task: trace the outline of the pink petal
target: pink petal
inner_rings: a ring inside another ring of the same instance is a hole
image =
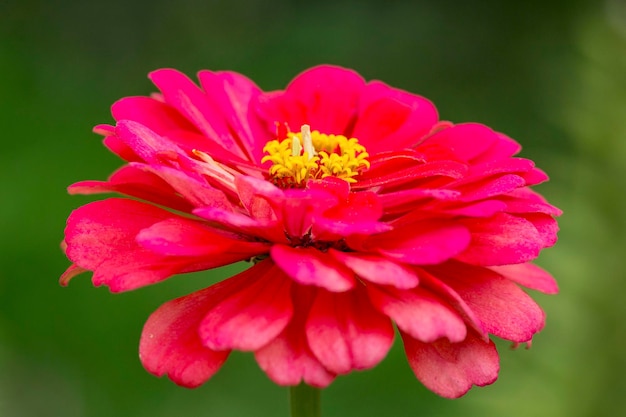
[[[108,285],[112,292],[125,291],[160,281],[184,269],[187,264],[175,259],[166,259],[138,245],[134,239],[140,230],[172,216],[169,212],[147,204],[131,200],[121,199],[107,199],[108,200],[94,202],[81,207],[73,212],[68,219],[65,231],[68,258],[82,268],[94,271],[93,280],[94,285]]]
[[[404,213],[414,207],[418,207],[428,200],[434,199],[438,201],[455,201],[461,194],[459,191],[443,189],[410,189],[381,194],[378,195],[379,200],[384,208],[385,213],[389,213],[395,211]]]
[[[166,102],[175,108],[190,121],[209,139],[247,160],[248,158],[245,152],[233,137],[223,116],[222,111],[215,103],[209,100],[204,92],[184,74],[172,69],[162,69],[150,73],[150,78],[161,91]]]
[[[530,341],[535,333],[539,332],[543,328],[545,321],[545,314],[529,295],[522,290],[513,282],[486,268],[478,267],[455,262],[430,268],[432,273],[456,291],[465,301],[471,310],[476,314],[486,331],[504,339],[520,343]]]
[[[244,279],[236,292],[229,296],[220,299],[218,304],[212,307],[200,324],[199,331],[204,345],[214,350],[223,350],[234,349],[248,351],[253,351],[258,349],[269,342],[281,333],[292,317],[293,308],[290,295],[291,281],[275,267],[269,259],[258,264],[239,275]]]
[[[291,278],[297,282],[304,285],[314,285],[335,292],[340,292],[349,290],[353,288],[355,284],[354,273],[329,255],[322,252],[312,247],[293,247],[277,244],[271,247],[270,254],[275,263]]]
[[[224,118],[239,144],[249,157],[249,161],[260,161],[262,157],[262,149],[269,137],[268,133],[257,119],[252,106],[261,91],[254,82],[242,75],[234,72],[214,72],[203,70],[197,74],[202,87],[206,93],[208,99],[214,103],[215,107],[220,109]]]
[[[361,109],[353,135],[359,139],[366,147],[371,155],[377,153],[383,149],[388,148],[398,149],[411,147],[423,136],[429,132],[438,119],[437,111],[434,105],[427,99],[404,91],[392,88],[379,81],[374,81],[367,84],[361,98]]]
[[[143,165],[135,164],[137,167],[153,173],[161,178],[175,191],[175,195],[181,196],[195,207],[201,207],[206,206],[226,208],[232,207],[224,192],[218,189],[214,188],[201,178],[197,179],[178,169],[169,167],[164,165]]]
[[[529,221],[533,224],[539,233],[542,239],[544,248],[553,246],[557,240],[557,233],[559,229],[557,221],[550,215],[542,213],[528,213],[520,216]]]
[[[497,379],[499,368],[499,358],[493,341],[485,342],[470,333],[464,341],[459,343],[452,343],[445,339],[441,339],[433,343],[424,343],[414,339],[406,334],[402,334],[405,350],[410,366],[419,380],[429,389],[441,396],[448,398],[458,398],[465,394],[473,385],[484,386],[493,383]]]
[[[534,168],[534,169],[528,172],[521,174],[521,175],[525,181],[525,184],[528,186],[536,185],[544,182],[548,180],[549,178],[545,172],[538,168]]]
[[[499,212],[505,211],[507,204],[498,200],[484,200],[465,205],[460,207],[456,207],[451,209],[445,210],[446,214],[451,214],[456,216],[479,217],[490,217]]]
[[[158,176],[137,166],[127,165],[118,170],[110,177],[108,181],[82,181],[71,185],[68,189],[69,194],[92,194],[116,192],[141,199],[184,212],[190,212],[193,207],[189,202],[177,194],[171,186]]]
[[[259,238],[270,242],[283,243],[288,243],[284,230],[279,222],[273,221],[265,222],[253,219],[246,215],[238,212],[210,207],[206,207],[193,210],[193,214],[214,223],[216,223],[221,227],[232,232],[244,235],[248,235],[251,239]]]
[[[159,153],[166,152],[183,153],[183,150],[170,140],[164,137],[159,135],[147,127],[136,122],[128,120],[119,121],[115,129],[116,136],[137,154],[141,158],[145,161],[151,164],[157,164],[162,163],[162,159]]]
[[[426,139],[421,146],[437,144],[450,150],[459,158],[464,161],[469,161],[482,153],[488,149],[499,140],[496,132],[486,126],[476,123],[462,123],[442,130]],[[419,146],[416,150],[420,150]]]
[[[353,270],[358,276],[376,284],[383,285],[390,285],[400,289],[405,289],[412,288],[418,285],[419,279],[415,272],[404,266],[380,256],[354,253],[348,253],[330,249],[329,254],[349,268]]]
[[[420,277],[420,286],[442,299],[459,314],[468,325],[474,329],[477,334],[481,336],[484,341],[488,341],[489,337],[483,325],[476,314],[459,294],[455,290],[435,276],[425,270],[418,269],[418,273]]]
[[[426,221],[419,223],[415,223],[409,227],[403,228],[398,228],[393,231],[369,238],[365,244],[380,253],[395,260],[416,265],[440,263],[455,256],[464,250],[470,242],[470,234],[464,226],[452,222],[436,221]]]
[[[410,116],[412,110],[409,106],[389,97],[383,97],[371,103],[360,112],[354,131],[353,135],[365,146],[369,153],[374,154],[381,151],[403,147],[402,144],[389,141],[386,139],[400,128],[407,120]]]
[[[420,287],[407,291],[403,291],[393,288],[384,288],[371,285],[366,287],[372,303],[382,312],[393,320],[401,331],[407,333],[412,337],[426,343],[432,342],[444,336],[452,342],[459,342],[465,339],[467,333],[467,329],[463,319],[442,300]]]
[[[112,152],[118,156],[122,159],[129,162],[143,162],[144,160],[136,154],[132,148],[127,145],[116,136],[108,136],[103,139],[103,144]]]
[[[489,266],[510,264],[526,262],[536,258],[543,247],[544,240],[532,223],[522,218],[504,213],[498,213],[491,218],[485,219],[476,218],[463,221],[471,233],[471,242],[468,248],[456,258],[462,261],[472,264]]]
[[[197,131],[194,126],[171,106],[149,97],[126,97],[115,102],[112,107],[111,111],[115,120],[131,120],[148,127],[157,134],[164,135],[173,130],[186,130]]]
[[[137,236],[138,243],[156,253],[173,256],[210,257],[223,254],[227,252],[240,254],[241,259],[248,259],[267,250],[267,246],[259,242],[247,242],[232,236],[228,236],[223,232],[209,227],[205,224],[194,220],[182,218],[170,218],[141,230]]]
[[[518,264],[488,267],[492,270],[510,280],[526,287],[532,289],[548,294],[554,294],[558,293],[558,286],[555,280],[550,274],[534,264],[526,263]]]
[[[332,293],[319,289],[306,324],[306,333],[309,346],[319,361],[330,371],[337,374],[343,374],[351,371],[371,368],[380,362],[386,355],[393,342],[394,332],[390,320],[372,306],[364,290],[357,288],[355,290],[343,293]]]
[[[255,357],[259,365],[276,384],[283,385],[297,385],[302,382],[315,387],[325,387],[333,381],[335,375],[331,373],[318,361],[309,348],[304,330],[306,320],[316,291],[313,287],[293,286],[292,293],[295,309],[294,316],[289,324],[281,334],[269,343],[255,352]]]
[[[356,109],[360,94],[365,84],[360,75],[353,71],[338,67],[324,65],[307,70],[294,78],[285,91],[285,95],[300,104],[305,111],[304,120],[293,119],[296,129],[305,123],[309,123],[313,129],[325,133],[344,134],[356,115]],[[292,119],[286,120],[291,125]]]
[[[445,161],[435,161],[413,166],[405,169],[399,170],[394,169],[388,173],[379,175],[375,175],[374,170],[367,171],[362,175],[360,180],[352,186],[352,190],[358,190],[381,186],[386,187],[393,187],[417,181],[439,176],[454,178],[462,178],[466,170],[466,165],[453,161]]]
[[[530,172],[534,169],[535,165],[533,161],[522,158],[516,158],[508,157],[510,158],[496,159],[485,162],[472,165],[467,175],[474,176],[485,177],[500,174],[519,174],[520,176]]]
[[[242,203],[252,218],[265,222],[279,219],[280,213],[282,209],[282,202],[284,199],[284,194],[281,190],[268,181],[242,175],[235,178],[235,185]]]
[[[475,158],[472,162],[477,163],[486,162],[504,158],[510,157],[516,154],[521,150],[521,146],[513,139],[499,132],[495,132],[498,139],[490,147]]]
[[[229,351],[216,351],[204,346],[198,333],[199,326],[208,311],[222,298],[234,292],[244,283],[241,277],[233,277],[216,285],[166,303],[153,313],[144,326],[139,346],[140,358],[144,366],[149,372],[159,376],[166,375],[176,383],[190,388],[199,386],[215,374],[229,355]]]
[[[311,228],[314,222],[313,218],[322,214],[325,210],[338,204],[338,197],[332,192],[316,187],[309,189],[291,189],[283,191],[285,198],[283,203],[282,212],[282,218],[286,234],[291,237],[298,238],[311,234]]]
[[[362,192],[349,194],[346,199],[318,214],[314,214],[313,221],[313,232],[317,238],[324,240],[334,240],[332,235],[347,236],[353,234],[372,234],[379,233],[391,230],[391,225],[377,221],[382,216],[383,211],[377,195],[371,192],[365,191]],[[327,238],[323,235],[327,233],[331,235]]]
[[[496,196],[506,194],[518,188],[525,186],[526,184],[525,180],[520,176],[512,174],[507,174],[497,177],[492,177],[470,184],[455,188],[462,192],[462,196],[461,200],[467,202],[485,199]],[[447,186],[454,187],[453,183]]]

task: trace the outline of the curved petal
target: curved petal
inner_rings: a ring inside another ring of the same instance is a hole
[[[471,233],[471,242],[464,252],[457,256],[458,260],[472,264],[487,266],[521,263],[535,259],[544,245],[544,240],[533,224],[526,219],[504,213],[498,213],[492,217],[487,219],[476,218],[462,221]]]
[[[556,242],[559,229],[557,221],[550,215],[542,213],[527,213],[520,216],[532,223],[539,233],[543,242],[542,245],[544,248],[553,246]]]
[[[269,342],[282,332],[292,317],[293,309],[290,293],[292,281],[277,269],[270,260],[265,260],[238,275],[243,281],[236,292],[222,299],[207,312],[199,327],[200,338],[205,346],[215,350],[226,350],[233,349],[251,351],[258,349]]]
[[[185,75],[173,69],[161,69],[150,73],[149,77],[162,93],[165,102],[175,108],[190,121],[209,139],[230,150],[238,156],[248,160],[249,158],[233,136],[220,108],[213,102],[208,99],[206,94],[193,82]]]
[[[470,333],[464,341],[459,343],[451,343],[445,338],[432,343],[423,343],[402,332],[405,350],[409,364],[418,379],[428,388],[439,395],[448,398],[458,398],[465,394],[473,385],[484,386],[493,383],[497,378],[499,370],[499,357],[493,342],[485,342]]]
[[[112,292],[126,291],[157,282],[185,269],[189,264],[188,260],[183,261],[178,258],[168,258],[154,253],[140,246],[135,239],[140,230],[174,216],[169,212],[147,204],[132,200],[113,198],[88,204],[74,211],[69,217],[65,231],[68,258],[82,268],[94,271],[93,280],[94,285],[107,285]]]
[[[420,287],[409,290],[402,291],[392,288],[380,288],[371,285],[366,288],[373,304],[382,312],[393,320],[401,331],[422,342],[429,343],[444,337],[453,342],[459,342],[465,339],[467,333],[467,329],[463,319],[442,300]]]
[[[240,146],[249,156],[249,160],[259,162],[262,158],[262,148],[269,139],[269,132],[263,127],[258,119],[252,103],[256,103],[256,98],[262,93],[258,86],[248,78],[240,74],[228,71],[218,72],[203,70],[198,73],[198,78],[202,87],[206,93],[208,99],[214,103],[215,107],[219,108]]]
[[[330,371],[337,374],[344,374],[354,370],[368,369],[376,365],[385,357],[393,342],[394,333],[391,321],[372,306],[364,290],[357,287],[355,290],[343,293],[333,293],[319,289],[306,324],[306,336],[311,349],[319,361]]]
[[[522,290],[513,282],[504,278],[490,269],[468,265],[457,262],[450,262],[444,265],[428,268],[431,272],[458,293],[476,315],[484,327],[486,331],[504,339],[520,343],[530,341],[535,333],[539,332],[543,328],[545,321],[545,314],[529,295]]]
[[[355,284],[354,273],[329,255],[322,252],[312,247],[293,247],[277,244],[271,247],[270,254],[275,263],[290,277],[297,282],[304,285],[314,285],[335,292],[340,292],[350,290]]]
[[[183,153],[183,150],[170,140],[154,132],[148,127],[136,122],[129,120],[119,120],[115,128],[116,137],[131,149],[134,153],[147,162],[151,164],[160,164],[162,161],[161,152]]]
[[[189,212],[193,209],[193,205],[187,200],[178,194],[168,183],[158,176],[141,168],[143,164],[127,165],[118,170],[106,181],[82,181],[71,185],[68,189],[69,194],[90,194],[114,192],[138,198],[184,212]]]
[[[325,368],[313,354],[309,348],[305,333],[305,322],[317,290],[313,287],[307,286],[292,286],[292,295],[295,310],[292,320],[282,333],[269,343],[255,352],[255,359],[263,371],[276,383],[280,385],[297,385],[302,382],[315,387],[325,387],[333,381],[336,376]]]
[[[241,277],[234,277],[202,290],[166,303],[153,313],[144,326],[140,342],[139,350],[141,362],[149,372],[158,376],[166,375],[176,383],[190,388],[199,386],[217,372],[228,356],[230,352],[226,350],[222,351],[215,351],[203,345],[198,332],[199,325],[210,308],[223,297],[228,295],[237,290],[244,283]]]
[[[421,146],[428,145],[438,145],[451,151],[462,161],[470,161],[478,156],[499,141],[499,137],[493,130],[486,126],[478,123],[462,123],[439,131],[426,139],[416,150],[420,150]]]
[[[469,177],[453,184],[448,184],[447,186],[457,189],[462,193],[461,201],[469,202],[486,199],[492,197],[506,194],[526,185],[525,180],[520,176],[513,174],[505,174],[505,175],[489,177],[481,177],[475,178]],[[461,185],[458,183],[464,183]]]
[[[132,120],[150,128],[151,130],[160,135],[165,135],[169,132],[175,130],[186,130],[197,131],[192,124],[172,107],[162,102],[150,97],[127,97],[119,100],[112,105],[111,110],[113,117],[117,120]]]
[[[405,289],[412,288],[418,285],[419,279],[416,273],[409,268],[380,256],[354,253],[350,253],[338,251],[331,248],[328,252],[336,259],[355,272],[358,276],[376,284],[383,285],[390,285],[400,289]]]
[[[248,259],[267,250],[267,245],[259,242],[249,242],[228,236],[224,232],[213,229],[202,223],[194,220],[176,217],[162,221],[140,231],[137,236],[137,242],[144,247],[156,253],[169,256],[212,257],[225,254],[240,254],[240,260]]]
[[[283,191],[267,181],[242,175],[235,178],[235,185],[242,204],[246,209],[251,217],[258,220],[266,222],[280,219],[282,204],[284,197]]]
[[[532,289],[548,294],[554,294],[558,293],[558,286],[554,278],[547,272],[536,265],[528,263],[518,264],[488,267],[492,270],[510,280],[526,287]]]
[[[353,135],[358,138],[361,143],[365,145],[370,154],[374,154],[386,149],[398,149],[412,147],[423,136],[427,134],[438,121],[438,113],[433,103],[424,98],[389,86],[379,81],[368,83],[362,95],[359,115]]]
[[[434,264],[442,262],[455,256],[465,250],[470,242],[470,233],[464,226],[454,222],[433,220],[415,223],[407,227],[397,228],[390,232],[368,238],[365,242],[365,245],[375,251],[395,260],[416,265]]]
[[[290,127],[297,130],[304,124],[309,124],[312,129],[328,134],[343,134],[349,136],[353,121],[356,116],[358,104],[361,92],[365,85],[365,81],[356,72],[335,66],[323,65],[308,70],[296,76],[283,92],[265,94],[262,98],[263,110],[268,120],[287,122]]]

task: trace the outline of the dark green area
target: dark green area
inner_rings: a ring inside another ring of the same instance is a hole
[[[104,179],[121,164],[90,131],[94,124],[112,122],[108,108],[118,97],[149,94],[153,89],[145,75],[158,67],[175,67],[192,75],[201,68],[242,71],[265,89],[280,89],[299,71],[322,62],[352,67],[364,75],[425,96],[436,102],[443,120],[482,122],[515,138],[525,147],[522,153],[548,172],[553,180],[538,189],[563,210],[559,245],[543,254],[538,262],[556,275],[561,287],[560,296],[535,296],[549,315],[545,331],[536,337],[532,350],[511,351],[501,342],[502,371],[499,381],[491,387],[472,390],[465,398],[451,402],[437,397],[417,383],[405,361],[399,339],[387,358],[373,370],[341,377],[321,394],[324,417],[355,416],[609,416],[626,415],[624,371],[626,269],[623,265],[626,243],[626,9],[621,0],[593,1],[362,1],[152,0],[64,1],[0,0],[0,416],[61,416],[65,417],[156,416],[274,417],[288,415],[288,391],[271,383],[256,365],[251,354],[235,353],[213,379],[197,390],[187,390],[145,373],[138,360],[137,345],[143,322],[161,303],[231,275],[232,269],[179,277],[132,293],[112,295],[104,288],[92,288],[87,275],[75,279],[68,288],[61,288],[56,280],[68,264],[59,247],[67,214],[93,198],[66,195],[65,186],[82,179]]]

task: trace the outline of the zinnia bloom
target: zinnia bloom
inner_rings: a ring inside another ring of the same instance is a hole
[[[239,73],[200,71],[198,85],[176,70],[161,69],[149,75],[160,92],[147,97],[124,97],[111,107],[116,124],[95,127],[110,150],[127,162],[106,181],[83,181],[69,187],[70,193],[116,192],[131,198],[109,198],[82,206],[69,215],[63,245],[72,264],[60,280],[65,286],[78,272],[93,271],[93,284],[107,286],[115,293],[153,284],[180,273],[204,270],[244,260],[252,262],[249,269],[217,284],[162,305],[147,319],[140,342],[140,358],[147,371],[187,387],[197,387],[216,373],[232,350],[251,351],[268,378],[281,385],[327,386],[338,375],[374,367],[385,357],[394,339],[394,322],[400,333],[410,367],[422,384],[443,397],[460,397],[474,385],[483,386],[496,381],[500,361],[490,334],[517,344],[528,343],[544,325],[544,312],[519,285],[546,293],[558,292],[553,277],[530,262],[556,241],[558,210],[529,188],[548,179],[530,160],[514,157],[521,148],[514,140],[481,124],[440,122],[436,108],[426,99],[375,81],[367,82],[352,70],[322,65],[299,74],[284,90],[265,92]]]

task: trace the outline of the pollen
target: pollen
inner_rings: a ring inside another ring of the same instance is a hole
[[[367,159],[369,155],[363,145],[359,144],[357,138],[350,138],[340,135],[332,135],[323,134],[316,130],[311,132],[309,125],[304,124],[299,133],[287,132],[286,138],[269,141],[263,150],[267,155],[262,158],[261,163],[272,162],[269,172],[270,179],[281,188],[299,188],[304,187],[307,181],[313,179],[319,179],[331,176],[339,178],[354,184],[358,175],[369,168],[370,164]]]

